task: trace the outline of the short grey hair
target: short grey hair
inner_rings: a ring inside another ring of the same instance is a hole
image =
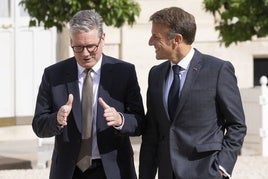
[[[79,32],[88,32],[94,29],[97,29],[98,31],[98,35],[100,38],[103,33],[103,18],[94,10],[82,10],[78,12],[72,17],[72,18],[69,23],[70,25],[70,33]]]

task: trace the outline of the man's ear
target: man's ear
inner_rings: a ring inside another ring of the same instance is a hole
[[[181,34],[176,34],[175,37],[175,42],[177,43],[181,43],[183,40],[183,38]]]
[[[104,31],[101,38],[104,40],[105,40],[106,33],[105,35]]]
[[[103,42],[105,42],[105,35],[107,34],[103,33],[101,39],[102,37]],[[104,47],[104,43],[102,43],[103,45]]]

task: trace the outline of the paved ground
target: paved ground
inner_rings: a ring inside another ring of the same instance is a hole
[[[44,179],[48,179],[49,174],[49,170],[46,166],[46,161],[50,159],[51,155],[51,151],[52,145],[48,145],[43,148],[41,147],[38,152],[32,148],[37,147],[36,146],[34,141],[19,141],[21,142],[16,142],[17,144],[10,142],[0,143],[1,149],[1,155],[12,156],[25,160],[30,159],[33,163],[33,169],[7,170],[0,170],[0,178],[3,179]],[[252,156],[239,156],[239,157],[234,170],[232,179],[268,179],[267,173],[268,167],[268,157]],[[136,168],[138,165],[138,159],[139,143],[134,139],[133,146],[135,154],[135,162]],[[38,163],[38,157],[40,161]],[[2,149],[5,148],[5,151]]]
[[[268,158],[254,157],[239,157],[236,165],[234,171],[232,179],[266,179],[268,178],[267,174],[268,166]],[[29,170],[0,170],[0,178],[3,179],[48,179],[49,173],[49,169],[31,169]]]
[[[33,169],[6,170],[0,170],[0,179],[48,179],[49,173],[49,168],[46,168],[47,164],[46,161],[50,160],[51,154],[52,144],[46,144],[41,147],[38,147],[38,142],[31,140],[25,140],[21,141],[5,141],[0,142],[0,157],[10,157],[20,159],[20,160],[31,161]],[[248,155],[239,156],[239,157],[234,170],[232,179],[268,179],[267,173],[268,169],[268,157],[264,157]],[[131,141],[133,141],[133,146],[135,154],[135,162],[136,168],[138,165],[139,146],[139,141],[136,137]]]

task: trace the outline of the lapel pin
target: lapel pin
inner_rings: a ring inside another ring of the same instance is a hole
[[[193,70],[197,71],[199,69],[197,67],[193,67]]]

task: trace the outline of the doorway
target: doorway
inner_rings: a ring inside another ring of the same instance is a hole
[[[23,124],[31,121],[34,110],[35,103],[37,92],[43,71],[45,67],[53,63],[55,63],[56,59],[55,51],[56,47],[56,31],[54,28],[46,30],[42,27],[28,27],[30,17],[29,17],[27,12],[19,4],[20,0],[0,0],[0,50],[1,54],[0,63],[0,75],[1,87],[0,98],[2,102],[0,104],[0,126],[7,125]]]

